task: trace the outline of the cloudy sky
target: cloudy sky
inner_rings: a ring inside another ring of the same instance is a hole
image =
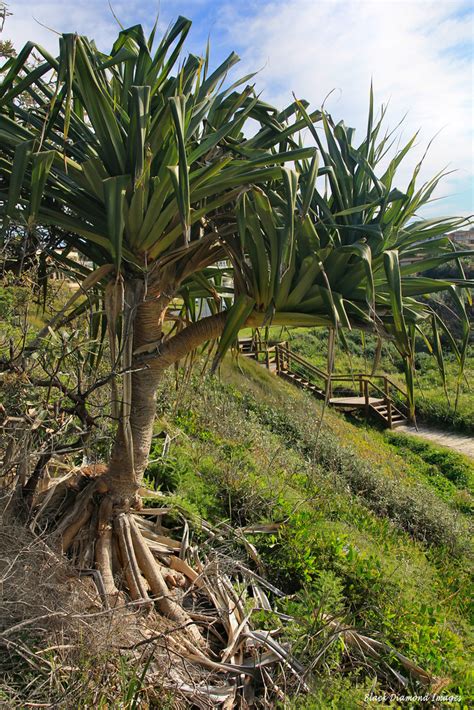
[[[280,106],[290,103],[293,91],[300,98],[306,98],[315,109],[331,94],[324,105],[336,119],[343,119],[362,133],[366,115],[370,83],[373,79],[377,105],[389,102],[388,122],[393,128],[406,113],[402,129],[402,141],[420,129],[417,151],[421,155],[429,140],[437,135],[420,176],[426,178],[445,167],[455,171],[445,179],[436,196],[440,198],[427,209],[432,214],[470,214],[474,213],[473,84],[474,5],[470,0],[286,0],[111,0],[115,13],[123,26],[139,22],[150,28],[159,9],[160,26],[164,27],[180,13],[194,21],[187,47],[190,51],[201,53],[210,34],[213,62],[217,62],[233,49],[243,58],[235,74],[259,69],[256,85],[263,98]],[[5,25],[3,36],[12,40],[18,49],[29,38],[54,51],[57,45],[56,32],[77,32],[94,37],[100,48],[107,51],[118,27],[106,0],[10,0],[8,4],[12,13]],[[399,185],[402,189],[415,162],[415,157],[400,176]]]

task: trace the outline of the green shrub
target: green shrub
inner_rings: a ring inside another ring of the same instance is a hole
[[[167,456],[154,461],[148,465],[145,476],[146,483],[155,490],[161,490],[165,492],[174,492],[178,488],[179,482],[183,475],[187,470],[186,464],[173,456]]]
[[[412,436],[394,432],[387,432],[387,439],[395,446],[400,449],[406,449],[419,455],[423,461],[434,466],[445,477],[459,487],[469,488],[473,487],[474,466],[469,463],[464,456],[454,451],[439,448],[419,438]]]
[[[462,432],[468,434],[474,434],[474,413],[469,399],[465,405],[460,407],[455,411],[453,407],[438,390],[438,394],[434,395],[425,393],[425,397],[417,396],[416,401],[416,408],[419,421],[422,421],[436,425],[443,429]]]
[[[19,286],[0,286],[0,318],[8,322],[14,323],[18,322],[31,296],[31,294],[27,288]]]

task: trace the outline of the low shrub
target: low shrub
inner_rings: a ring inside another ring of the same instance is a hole
[[[336,475],[342,484],[349,485],[352,492],[361,497],[368,506],[380,516],[386,516],[394,523],[418,539],[431,544],[445,545],[455,554],[463,554],[465,550],[466,524],[463,519],[448,507],[424,485],[413,483],[409,485],[399,479],[390,478],[378,472],[376,468],[359,457],[350,447],[342,445],[339,438],[326,429],[317,432],[319,427],[294,410],[289,414],[288,409],[275,410],[270,406],[258,402],[250,396],[244,402],[248,410],[256,414],[259,420],[282,438],[288,446],[295,447],[311,460],[316,461],[326,474]]]
[[[470,403],[471,400],[466,397],[467,401],[455,410],[451,404],[440,393],[433,395],[426,392],[424,397],[418,396],[416,399],[416,408],[419,421],[430,423],[444,429],[469,434],[474,434],[474,412]]]
[[[428,442],[416,437],[395,432],[387,432],[386,436],[389,442],[398,449],[407,450],[418,454],[423,461],[434,466],[445,477],[459,487],[473,489],[474,465],[470,464],[465,457],[454,451],[437,447]]]

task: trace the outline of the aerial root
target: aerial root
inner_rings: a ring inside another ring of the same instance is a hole
[[[90,486],[91,478],[83,475],[75,469],[49,488],[38,495],[38,508],[34,519],[45,518],[56,518],[60,512],[64,515],[68,506],[77,499],[78,495]]]
[[[121,513],[114,519],[114,525],[118,538],[120,553],[125,577],[130,595],[133,601],[141,600],[150,601],[140,569],[136,557],[131,535],[130,517],[125,513]]]
[[[196,624],[193,623],[190,617],[182,607],[174,600],[170,597],[170,593],[164,577],[161,571],[161,566],[155,561],[154,557],[133,518],[130,518],[129,525],[135,553],[138,564],[150,587],[152,593],[156,598],[156,605],[158,609],[162,614],[184,627],[192,638],[194,642],[202,646],[204,642],[203,638]]]
[[[67,551],[71,545],[77,533],[85,526],[92,514],[93,510],[92,497],[95,491],[94,485],[87,485],[81,492],[77,494],[74,503],[56,527],[55,533],[61,538],[63,552]]]
[[[102,501],[99,508],[97,527],[97,537],[95,547],[95,563],[97,568],[101,574],[106,595],[109,601],[113,600],[118,598],[119,592],[115,584],[113,572],[112,516],[113,504],[112,499],[107,495]]]
[[[79,531],[84,527],[91,517],[93,510],[93,504],[90,500],[77,509],[73,509],[68,520],[65,518],[64,522],[68,522],[67,527],[57,531],[62,533],[62,548],[63,552],[67,551],[71,545]]]

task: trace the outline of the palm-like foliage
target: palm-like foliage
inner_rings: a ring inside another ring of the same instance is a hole
[[[211,221],[217,210],[234,199],[246,184],[263,182],[278,175],[278,164],[293,157],[285,151],[272,151],[279,137],[276,111],[260,102],[251,86],[236,90],[252,77],[247,77],[224,89],[222,84],[238,57],[232,53],[214,73],[208,73],[208,59],[190,55],[174,76],[172,72],[191,24],[181,17],[152,51],[154,34],[147,40],[140,25],[121,32],[109,55],[101,54],[90,40],[74,35],[62,35],[58,59],[36,46],[45,61],[33,69],[26,62],[35,45],[28,43],[17,58],[6,63],[7,74],[1,91],[0,139],[4,153],[2,173],[7,216],[25,222],[31,231],[39,223],[63,228],[66,247],[76,249],[97,265],[113,262],[118,270],[136,277],[152,267],[156,278],[163,278],[163,268],[168,267],[167,280],[178,280],[214,260],[218,235]],[[250,116],[266,126],[253,140],[243,140],[242,127]],[[17,98],[26,93],[34,100],[34,108],[28,110]],[[308,155],[308,149],[296,150],[295,157]]]
[[[294,104],[282,113],[260,101],[246,78],[226,87],[227,72],[238,59],[233,53],[212,74],[208,70],[208,59],[190,55],[174,70],[191,23],[180,17],[153,50],[154,32],[147,40],[140,25],[121,32],[108,55],[101,53],[91,41],[75,35],[62,35],[57,59],[31,43],[4,66],[5,78],[0,93],[0,196],[6,225],[9,219],[24,225],[30,233],[48,226],[62,229],[62,242],[45,240],[45,247],[51,256],[83,274],[84,282],[96,286],[98,276],[107,286],[104,299],[113,366],[124,371],[120,413],[114,406],[114,413],[121,420],[115,461],[128,461],[127,476],[133,476],[135,467],[143,474],[148,446],[142,443],[151,435],[154,411],[154,398],[160,366],[154,363],[154,376],[133,370],[133,352],[154,338],[162,339],[162,323],[167,307],[185,280],[207,285],[200,274],[224,254],[224,237],[235,221],[231,208],[237,197],[252,185],[278,180],[283,162],[311,157],[315,149],[299,147],[291,136],[305,124],[302,118],[288,126],[298,107]],[[75,265],[68,255],[74,248],[93,263],[90,269]],[[241,130],[249,117],[260,123],[260,130],[250,139]],[[45,60],[32,68],[27,61],[34,47]],[[120,350],[116,334],[121,333]],[[119,399],[114,390],[113,403]]]
[[[215,262],[226,255],[232,262],[235,300],[221,343],[221,355],[243,322],[367,328],[391,337],[406,361],[409,386],[415,333],[430,315],[436,331],[432,347],[440,355],[438,327],[450,331],[430,310],[424,297],[448,289],[464,325],[463,346],[455,350],[462,364],[469,331],[461,288],[472,285],[462,275],[448,282],[418,276],[419,272],[460,256],[446,234],[460,223],[456,219],[421,220],[415,213],[428,202],[441,174],[417,190],[418,165],[405,193],[393,187],[396,170],[413,145],[415,136],[388,162],[391,135],[380,137],[384,115],[374,121],[372,94],[366,137],[358,148],[353,145],[354,132],[322,111],[308,115],[304,102],[296,101],[282,113],[262,102],[246,84],[250,76],[224,89],[223,82],[237,57],[231,54],[215,72],[209,74],[208,59],[189,55],[176,73],[172,73],[191,23],[180,17],[153,50],[154,32],[147,40],[140,25],[121,32],[108,56],[98,51],[94,44],[82,36],[62,35],[58,59],[37,48],[45,60],[34,68],[27,66],[32,44],[6,63],[0,118],[2,197],[5,217],[23,222],[31,232],[40,224],[63,229],[62,249],[57,249],[57,238],[48,250],[69,266],[68,251],[74,247],[98,266],[110,264],[128,280],[157,286],[169,296],[181,292],[190,308],[196,296],[216,295]],[[315,141],[315,148],[303,148],[294,137],[301,128],[308,128]],[[244,137],[243,126],[249,118],[258,120],[261,129],[251,138]],[[26,94],[31,98],[28,108],[17,97]],[[407,262],[415,253],[424,259],[414,264]],[[281,167],[291,159],[295,169]],[[377,175],[382,160],[388,166]]]
[[[404,359],[410,399],[413,404],[413,375],[414,342],[417,332],[426,339],[426,325],[432,328],[432,348],[443,372],[439,330],[443,330],[453,347],[462,368],[469,335],[469,324],[464,303],[464,289],[472,288],[473,283],[465,279],[459,259],[471,252],[458,251],[447,234],[464,221],[455,219],[420,219],[416,212],[427,204],[442,175],[437,176],[419,188],[415,184],[421,164],[416,167],[405,193],[392,186],[397,168],[414,143],[415,136],[389,161],[381,177],[377,177],[378,165],[390,149],[390,136],[379,137],[384,115],[374,125],[371,99],[367,135],[358,149],[352,143],[354,132],[342,123],[335,125],[329,115],[321,111],[322,138],[301,102],[299,108],[317,144],[318,150],[312,160],[296,161],[295,171],[283,167],[281,183],[255,189],[239,197],[237,209],[238,235],[227,240],[234,269],[236,290],[240,297],[235,307],[242,321],[249,318],[250,309],[264,315],[265,322],[299,326],[359,327],[392,339]],[[448,326],[435,315],[429,304],[432,295],[442,291],[449,292],[464,330],[460,348],[455,343]],[[459,265],[459,277],[447,281],[423,277],[423,271],[452,260]],[[327,181],[326,189],[321,191],[317,176]],[[225,339],[226,344],[232,339],[229,331]]]

